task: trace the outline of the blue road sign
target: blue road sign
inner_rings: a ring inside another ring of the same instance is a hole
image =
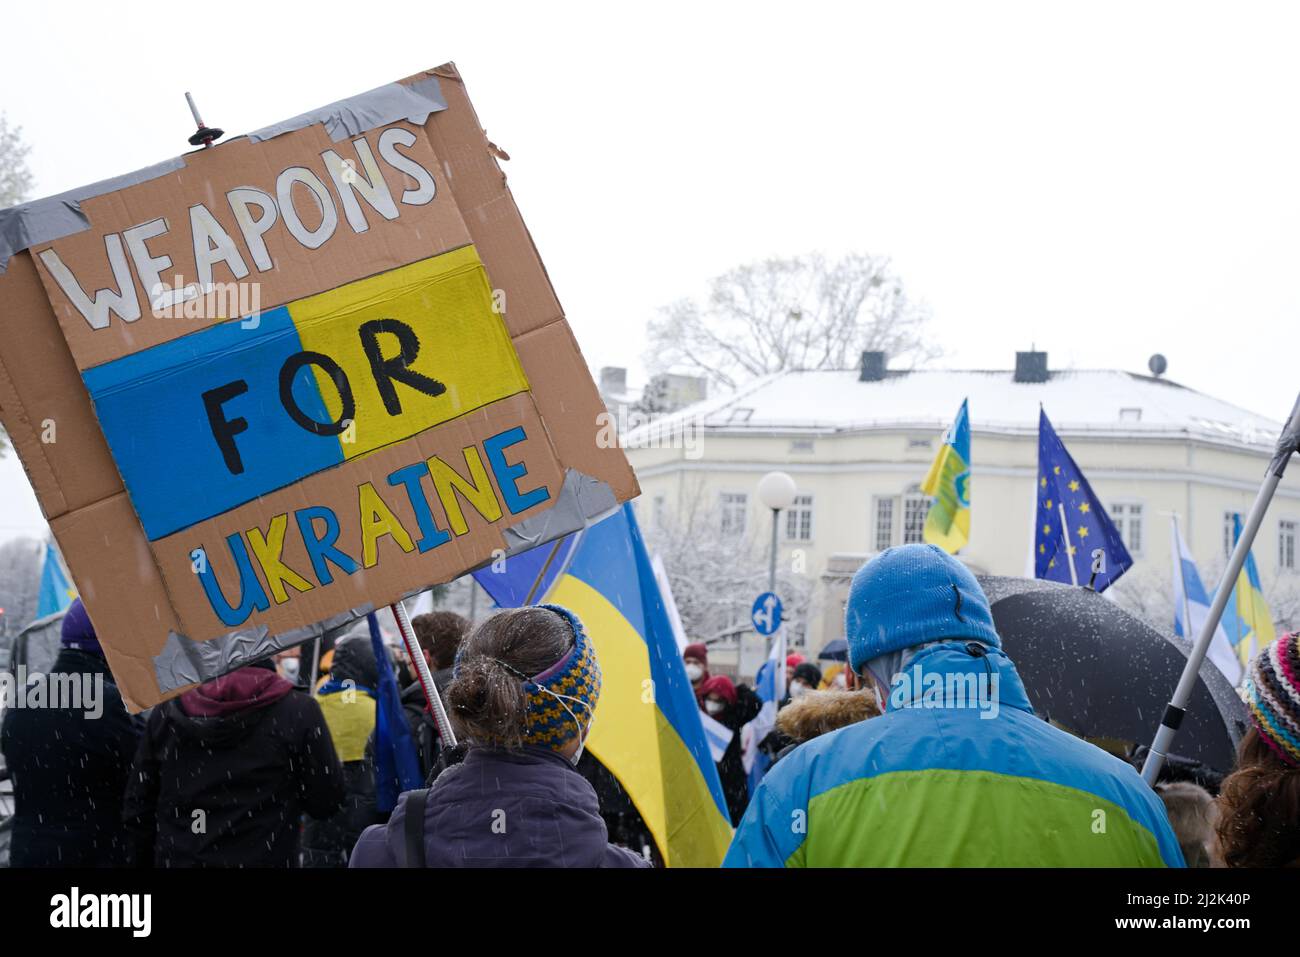
[[[758,596],[752,608],[751,618],[758,634],[768,636],[774,633],[779,627],[782,621],[782,604],[778,596],[772,592],[766,592]]]

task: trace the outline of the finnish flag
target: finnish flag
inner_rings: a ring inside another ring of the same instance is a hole
[[[1211,602],[1202,582],[1195,562],[1175,522],[1172,529],[1173,539],[1174,633],[1194,643],[1209,616]],[[1216,628],[1206,655],[1235,687],[1242,677],[1242,666],[1220,621]]]
[[[734,731],[705,712],[701,710],[700,715],[712,757],[715,763],[721,761],[734,736]]]

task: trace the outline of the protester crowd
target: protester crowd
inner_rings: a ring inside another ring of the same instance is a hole
[[[627,795],[585,748],[602,688],[600,661],[582,622],[566,608],[552,604],[502,611],[476,625],[446,611],[415,617],[412,626],[461,744],[445,748],[410,662],[378,657],[364,624],[321,648],[319,671],[254,662],[136,716],[127,713],[80,600],[65,615],[56,673],[103,675],[106,701],[99,719],[72,708],[7,709],[0,738],[15,797],[10,864],[15,867],[229,867],[649,866],[659,861]],[[682,663],[701,711],[732,733],[716,768],[735,833],[724,866],[1300,866],[1300,641],[1288,634],[1258,653],[1244,685],[1251,719],[1232,770],[1220,781],[1166,780],[1150,789],[1131,764],[1037,717],[1013,661],[1004,652],[984,593],[965,565],[931,545],[889,548],[862,567],[853,579],[845,615],[848,661],[822,670],[795,654],[786,659],[786,695],[761,742],[745,736],[764,704],[752,687],[710,670],[708,649],[702,642],[685,647]],[[406,790],[389,807],[380,786],[378,687],[394,671],[424,787]],[[911,683],[920,674],[939,676],[934,689]]]

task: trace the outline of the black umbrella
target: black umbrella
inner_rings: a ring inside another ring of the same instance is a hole
[[[846,639],[842,638],[837,638],[825,645],[818,655],[818,660],[827,660],[841,662],[846,662],[847,658],[848,648]]]
[[[1189,643],[1153,628],[1127,613],[1104,596],[1084,588],[1031,579],[981,575],[979,580],[991,604],[995,623],[1006,652],[1015,663],[1037,712],[1084,736],[1149,744],[1191,649]],[[1245,705],[1222,673],[1207,659],[1203,664],[1177,740],[1178,754],[1219,770],[1230,770],[1234,764],[1236,745],[1249,724]]]

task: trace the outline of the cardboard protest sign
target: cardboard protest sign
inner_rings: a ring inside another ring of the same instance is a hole
[[[0,415],[37,493],[130,707],[143,708],[369,609],[584,526],[638,493],[622,451],[598,440],[601,401],[456,70],[448,65],[131,175],[0,213]]]

